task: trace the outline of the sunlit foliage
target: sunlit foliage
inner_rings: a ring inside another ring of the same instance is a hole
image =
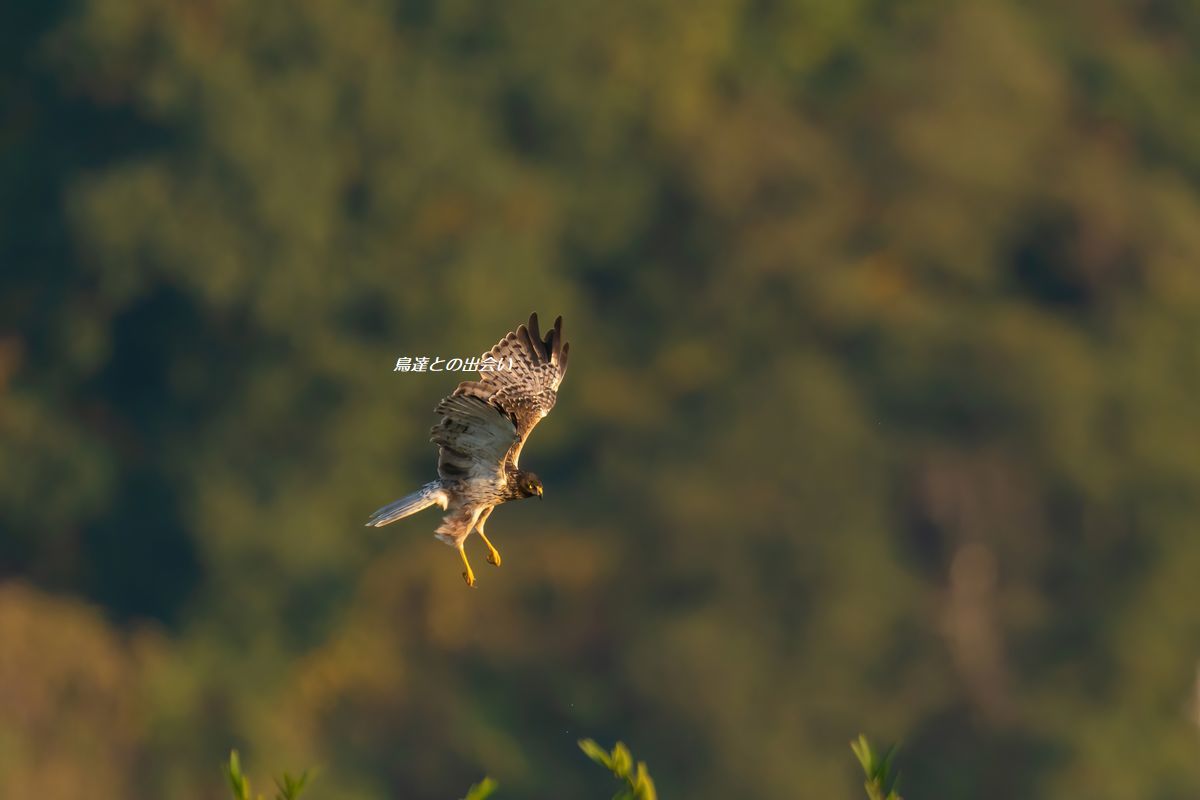
[[[863,725],[905,745],[905,780],[935,798],[1196,797],[1200,575],[1200,270],[1200,13],[1193,2],[744,1],[539,3],[90,0],[23,4],[0,29],[5,110],[0,122],[0,577],[14,624],[0,628],[0,671],[20,652],[19,681],[46,684],[37,719],[79,719],[47,733],[0,704],[0,795],[33,796],[27,776],[70,782],[97,768],[95,796],[214,797],[214,769],[230,746],[286,764],[321,764],[326,798],[455,798],[476,775],[492,774],[512,797],[584,797],[596,776],[574,745],[582,733],[631,743],[667,797],[789,797],[802,773],[807,796],[847,797],[861,790],[842,743]],[[430,410],[458,377],[393,374],[398,355],[475,355],[532,310],[565,317],[574,355],[559,404],[521,456],[546,482],[546,503],[499,510],[488,527],[505,560],[468,593],[429,516],[372,532],[364,515],[431,476]],[[109,737],[87,736],[110,712],[66,701],[58,679],[114,707]]]

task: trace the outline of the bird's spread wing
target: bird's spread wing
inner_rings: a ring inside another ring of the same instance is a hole
[[[479,380],[462,382],[451,397],[476,398],[499,410],[512,421],[518,438],[507,453],[507,460],[516,467],[521,449],[535,425],[550,412],[556,402],[556,392],[566,372],[569,346],[562,338],[562,317],[557,318],[552,329],[542,339],[536,313],[531,315],[528,323],[509,333],[484,356],[496,360],[498,369],[482,372]]]
[[[438,472],[440,477],[447,480],[497,480],[503,473],[502,466],[507,453],[519,440],[516,427],[511,419],[495,407],[476,397],[460,395],[456,392],[442,400],[436,409],[443,419],[431,429],[431,440],[439,446]]]

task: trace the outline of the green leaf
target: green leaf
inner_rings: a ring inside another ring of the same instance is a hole
[[[296,800],[300,795],[307,783],[310,777],[310,772],[306,770],[299,778],[293,778],[290,774],[286,773],[275,779],[275,784],[279,792],[277,796],[277,800]]]
[[[578,740],[578,745],[585,754],[592,760],[607,769],[613,769],[612,762],[607,752],[592,739]]]
[[[613,800],[657,800],[656,789],[644,762],[637,762],[635,771],[633,758],[627,746],[622,742],[617,742],[610,755],[592,739],[579,740],[579,747],[595,762],[609,769],[613,775],[625,783],[625,787],[613,796]]]
[[[896,746],[889,747],[885,754],[880,767],[880,773],[885,775],[890,772],[892,761],[896,751]]]
[[[627,778],[631,777],[633,764],[631,755],[626,745],[622,742],[618,741],[615,746],[612,753],[612,762],[611,767],[613,771],[618,777]]]
[[[638,762],[636,777],[634,783],[634,792],[638,800],[657,800],[656,788],[652,780],[649,775],[645,762]]]
[[[851,748],[858,759],[865,773],[870,777],[872,772],[873,755],[871,751],[870,744],[865,735],[861,734],[856,742],[851,742]]]
[[[494,793],[498,786],[497,782],[489,777],[485,777],[481,782],[472,786],[463,800],[484,800],[489,797]]]
[[[247,779],[243,774],[241,768],[239,755],[236,750],[231,750],[228,767],[228,776],[235,800],[250,800],[250,787]]]
[[[866,777],[864,785],[869,800],[903,800],[898,793],[899,778],[893,771],[892,766],[897,747],[894,745],[888,748],[880,760],[865,735],[860,734],[857,741],[852,741],[850,746],[861,764]]]

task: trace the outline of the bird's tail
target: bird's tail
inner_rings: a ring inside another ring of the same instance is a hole
[[[438,505],[445,509],[448,501],[448,496],[437,480],[427,484],[417,491],[376,510],[365,525],[371,527],[379,527],[409,516],[434,505]]]

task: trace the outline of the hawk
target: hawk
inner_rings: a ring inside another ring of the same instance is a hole
[[[524,323],[501,339],[481,360],[491,358],[497,366],[489,371],[481,371],[479,380],[464,381],[434,409],[442,418],[431,430],[431,441],[439,446],[438,479],[427,483],[417,491],[377,510],[365,525],[375,527],[386,525],[435,505],[447,512],[435,536],[458,550],[465,569],[463,577],[469,587],[475,586],[475,578],[465,552],[464,541],[476,530],[488,549],[488,562],[499,567],[501,556],[485,534],[484,526],[495,507],[508,501],[543,495],[543,485],[537,475],[518,466],[520,453],[534,426],[552,410],[567,367],[569,345],[563,340],[561,315],[543,339],[540,333],[536,312]]]

